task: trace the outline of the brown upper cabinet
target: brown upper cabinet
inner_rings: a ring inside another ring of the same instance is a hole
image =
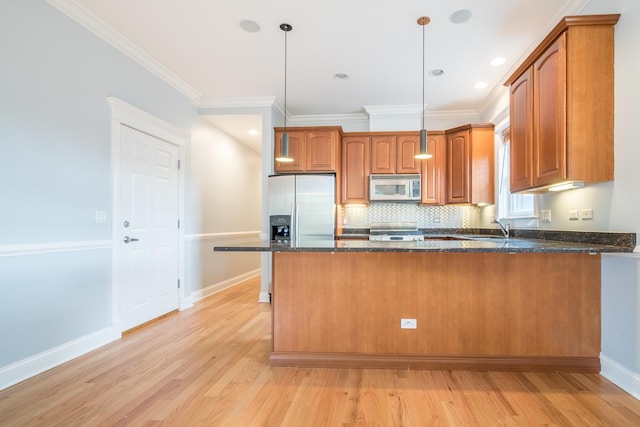
[[[419,152],[419,133],[415,132],[381,133],[370,133],[371,137],[371,173],[378,174],[389,174],[420,173],[420,162],[413,157]]]
[[[446,131],[447,143],[446,170],[446,204],[483,203],[492,204],[494,200],[494,125],[490,123],[466,125]]]
[[[275,173],[331,172],[337,172],[340,157],[341,127],[288,127],[287,132],[289,136],[289,154],[295,161],[286,163],[276,161],[274,167]],[[276,158],[280,153],[281,147],[281,138],[284,128],[275,128],[275,138],[274,145]]]
[[[342,178],[341,203],[346,204],[369,204],[370,151],[371,137],[362,133],[352,133],[344,136],[342,142]]]
[[[444,205],[446,200],[446,177],[445,173],[446,167],[446,137],[444,131],[429,131],[427,134],[427,152],[433,157],[421,161],[422,191],[422,195],[421,204],[438,205]]]
[[[565,181],[600,182],[613,180],[614,68],[614,27],[620,15],[605,15],[573,16],[564,18],[505,83],[510,88],[511,164],[511,192],[544,190],[548,186]]]

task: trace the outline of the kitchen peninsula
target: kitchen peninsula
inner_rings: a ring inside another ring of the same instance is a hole
[[[621,233],[622,241],[598,244],[524,238],[504,239],[493,236],[458,236],[439,239],[435,236],[421,242],[377,242],[350,240],[300,242],[296,244],[267,242],[253,246],[215,247],[215,251],[269,251],[273,252],[272,327],[272,352],[270,360],[273,366],[416,368],[596,372],[600,370],[600,252],[632,252],[636,235]]]

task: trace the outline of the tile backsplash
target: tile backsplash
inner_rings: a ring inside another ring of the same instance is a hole
[[[369,228],[372,222],[417,222],[418,228],[478,228],[481,223],[481,208],[471,205],[451,206],[420,206],[416,204],[404,203],[373,203],[369,206],[355,205],[341,205],[343,222],[343,228]]]

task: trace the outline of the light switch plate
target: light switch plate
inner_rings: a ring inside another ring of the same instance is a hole
[[[578,210],[576,209],[570,209],[569,212],[569,220],[578,220],[579,218],[578,214]]]

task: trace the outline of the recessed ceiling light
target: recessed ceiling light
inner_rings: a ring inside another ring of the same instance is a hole
[[[498,66],[504,64],[506,60],[504,57],[496,57],[490,61],[490,65],[494,66]]]
[[[471,17],[472,13],[468,10],[466,9],[462,9],[455,12],[451,15],[450,20],[453,24],[454,23],[458,24],[467,22]]]
[[[247,132],[251,135],[257,135],[259,134],[257,130],[253,129],[251,129]]]
[[[483,89],[487,87],[489,85],[485,82],[483,81],[479,81],[481,82],[476,83],[474,87],[477,89]]]
[[[259,24],[254,21],[250,20],[242,20],[239,25],[244,30],[251,33],[255,33],[261,30]]]
[[[429,75],[434,76],[440,76],[444,74],[444,70],[440,69],[436,69],[429,71]]]
[[[350,77],[346,74],[344,73],[337,73],[332,77],[337,80],[348,80],[349,78]]]

